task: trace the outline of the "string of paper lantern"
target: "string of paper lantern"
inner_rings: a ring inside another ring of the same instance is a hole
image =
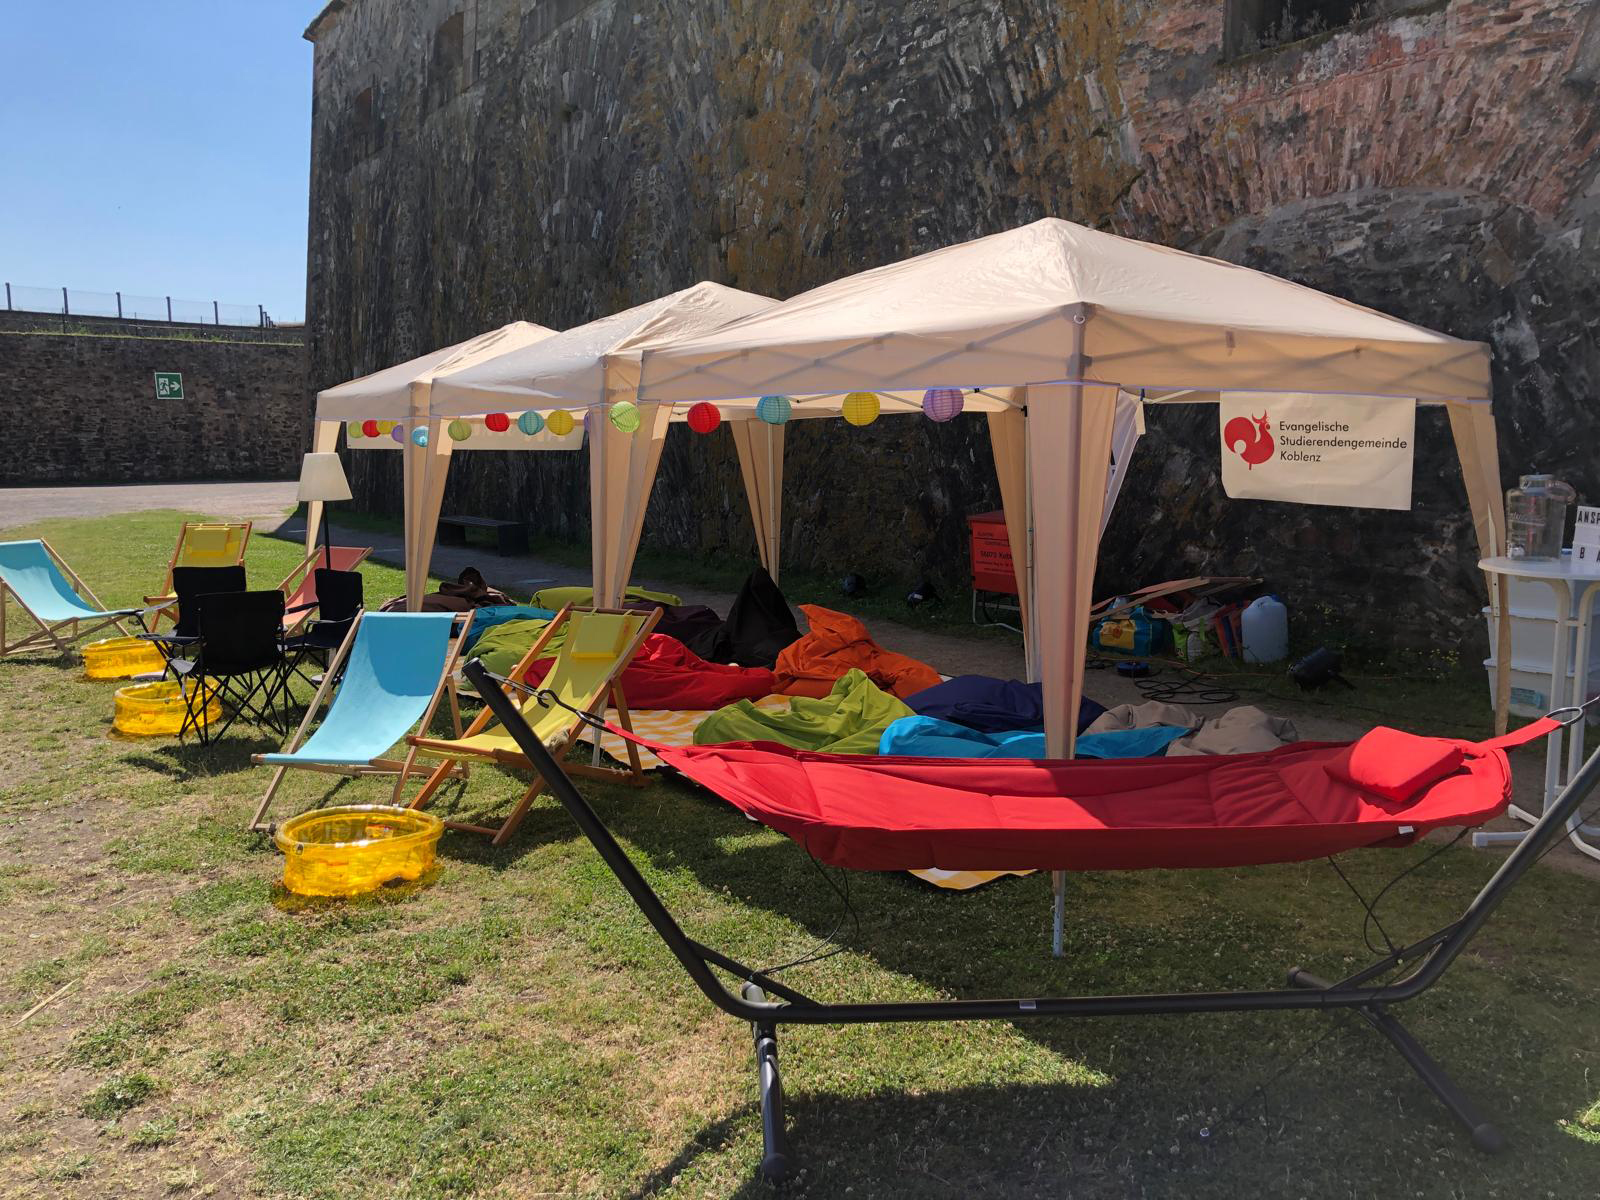
[[[421,425],[407,434],[403,421],[370,419],[346,421],[347,437],[352,441],[389,435],[402,446],[408,439],[420,448],[429,445],[428,429]],[[513,419],[518,431],[531,438],[545,431],[562,438],[574,431],[577,422],[570,411],[558,409],[545,415],[530,409]],[[920,407],[927,418],[938,423],[948,422],[964,412],[966,388],[936,387],[925,390]],[[881,414],[881,401],[875,392],[855,391],[844,395],[840,412],[847,423],[859,427],[874,423]],[[754,416],[769,425],[785,425],[792,417],[794,400],[786,395],[773,394],[759,397]],[[695,434],[710,434],[720,427],[724,419],[718,406],[706,400],[690,405],[685,421]],[[623,399],[604,410],[613,427],[630,435],[642,428],[642,414],[637,404]],[[495,433],[507,432],[513,423],[511,415],[500,411],[482,417],[485,428]],[[453,441],[467,441],[473,433],[471,422],[458,418],[450,421],[445,429]],[[585,428],[592,432],[600,410],[592,408],[584,413]]]

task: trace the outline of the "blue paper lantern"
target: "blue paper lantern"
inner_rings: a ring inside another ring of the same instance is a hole
[[[781,395],[768,395],[760,398],[756,408],[756,414],[759,419],[769,424],[780,425],[787,423],[791,416],[792,402],[789,397]]]
[[[429,443],[429,434],[427,428],[423,427],[417,427],[410,435],[411,440],[416,446],[425,448]]]
[[[538,412],[529,410],[521,414],[517,420],[517,426],[522,433],[529,436],[535,436],[543,430],[545,422]]]

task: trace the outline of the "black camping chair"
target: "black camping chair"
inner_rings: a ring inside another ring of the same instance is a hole
[[[341,646],[356,618],[364,606],[363,577],[359,572],[317,568],[315,574],[318,616],[303,633],[284,640],[284,647],[294,670],[313,685],[320,681],[304,673],[303,664],[309,657],[325,670],[330,657]]]
[[[173,628],[165,632],[147,633],[141,636],[154,642],[166,657],[170,668],[171,661],[199,639],[197,600],[199,596],[216,593],[246,591],[246,570],[241,564],[217,567],[174,567],[172,571],[172,593],[176,597],[177,615]]]
[[[185,648],[184,656],[171,658],[168,669],[182,682],[186,703],[186,714],[180,738],[193,728],[203,744],[224,733],[241,714],[284,736],[291,722],[288,710],[290,666],[281,641],[285,599],[281,591],[275,590],[214,593],[197,596],[193,604],[198,625],[197,638]],[[210,696],[220,699],[228,712],[219,728],[211,729],[203,714]]]

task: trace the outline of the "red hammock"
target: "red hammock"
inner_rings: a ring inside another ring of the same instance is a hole
[[[761,822],[789,836],[824,864],[867,870],[1107,870],[1228,867],[1314,859],[1362,847],[1407,845],[1436,827],[1478,825],[1505,810],[1512,779],[1505,750],[1548,733],[1557,723],[1546,718],[1499,738],[1478,743],[1416,736],[1380,727],[1354,743],[1301,743],[1258,754],[1114,760],[1038,761],[829,755],[764,742],[675,747],[639,740],[668,764]]]

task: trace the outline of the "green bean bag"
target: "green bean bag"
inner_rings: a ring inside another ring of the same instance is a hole
[[[787,710],[759,709],[751,700],[742,700],[713,712],[697,727],[693,741],[698,745],[750,741],[772,741],[800,749],[842,754],[877,754],[881,737],[891,722],[914,714],[905,703],[878,688],[864,672],[854,668],[835,681],[828,695],[820,698],[794,697]]]
[[[590,606],[593,602],[593,588],[577,586],[545,588],[533,594],[532,603],[538,607],[557,610],[568,604],[579,606]],[[646,601],[671,606],[682,605],[680,596],[631,587],[626,590],[625,601]]]

